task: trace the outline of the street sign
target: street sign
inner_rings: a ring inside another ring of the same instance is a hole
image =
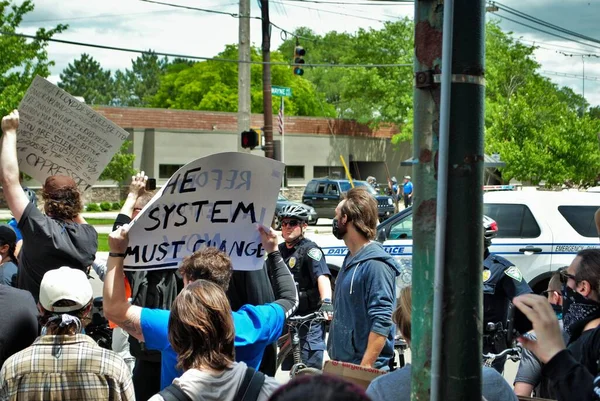
[[[272,86],[272,95],[277,96],[287,97],[291,97],[292,93],[291,88],[287,87],[276,86]]]

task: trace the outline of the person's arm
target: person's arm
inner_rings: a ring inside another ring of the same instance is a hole
[[[294,279],[289,269],[285,263],[278,249],[277,242],[277,237],[273,230],[266,231],[261,225],[259,231],[261,235],[261,240],[263,247],[268,254],[267,263],[276,300],[274,302],[282,307],[286,318],[292,315],[298,307],[299,301]]]
[[[514,393],[518,396],[523,396],[530,397],[536,385],[537,385],[541,382],[542,374],[541,375],[542,367],[540,362],[534,354],[527,349],[522,349],[521,358],[514,381]],[[530,339],[535,340],[535,336],[532,332],[525,335]]]
[[[136,201],[145,191],[146,183],[149,177],[145,175],[144,171],[142,171],[133,176],[132,177],[132,181],[129,188],[129,192],[125,201],[119,213],[132,218]]]
[[[533,385],[528,383],[522,382],[515,382],[514,385],[514,391],[515,395],[520,396],[527,397],[531,397],[534,387]]]
[[[558,401],[596,401],[594,383],[594,377],[585,366],[578,362],[571,354],[568,350],[564,349],[555,355],[542,369],[542,374],[546,377],[550,379],[550,384]]]
[[[372,368],[386,343],[387,337],[375,332],[370,332],[368,339],[367,348],[364,354],[360,364],[361,366],[366,367]]]
[[[92,266],[93,270],[95,271],[101,281],[105,282],[104,281],[106,274],[107,268],[105,264],[98,263],[93,261]]]
[[[395,294],[395,273],[389,266],[386,265],[375,268],[367,267],[366,285],[367,291],[366,296],[367,310],[369,321],[364,323],[370,324],[370,331],[367,346],[361,362],[361,366],[372,367],[384,346],[388,336],[392,327],[391,314],[392,316]],[[384,263],[382,262],[371,262],[374,263]]]
[[[144,341],[141,324],[141,314],[142,308],[130,304],[127,300],[125,289],[123,266],[124,257],[117,257],[109,256],[107,263],[107,268],[105,277],[103,291],[103,305],[105,317],[142,342]],[[109,236],[109,249],[111,253],[121,254],[125,254],[128,243],[128,226],[122,226],[117,230],[112,232]]]
[[[321,301],[322,301],[326,299],[332,300],[332,295],[331,284],[330,279],[328,275],[320,275],[317,279],[317,283],[319,291]]]
[[[17,144],[17,130],[19,123],[19,115],[17,110],[13,110],[13,112],[2,119],[1,126],[3,133],[1,140],[0,165],[0,178],[4,196],[13,215],[17,222],[20,220],[25,209],[29,203],[29,201],[22,188],[19,181],[19,171],[16,144]]]

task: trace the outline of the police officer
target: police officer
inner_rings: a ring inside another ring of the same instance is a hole
[[[293,274],[299,292],[299,305],[296,315],[306,315],[316,311],[326,312],[329,319],[333,317],[333,308],[331,303],[332,293],[330,278],[330,272],[321,249],[313,242],[303,237],[307,226],[308,214],[306,208],[299,205],[286,205],[279,214],[284,242],[279,245],[279,250],[284,260]],[[300,335],[300,340],[302,361],[309,367],[322,369],[323,363],[323,353],[326,348],[324,323],[318,324],[314,323],[301,326]],[[290,370],[294,362],[290,354],[282,364],[282,369]]]
[[[484,252],[483,273],[484,295],[484,324],[483,353],[498,353],[509,347],[508,322],[512,317],[511,309],[513,297],[533,292],[523,277],[519,269],[506,259],[500,256],[490,253],[488,249],[493,238],[497,235],[498,227],[496,222],[484,215]],[[506,357],[496,359],[492,365],[498,372],[503,373]]]

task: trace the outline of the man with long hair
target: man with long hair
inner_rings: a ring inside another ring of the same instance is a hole
[[[221,401],[232,401],[246,395],[246,399],[254,399],[260,401],[266,401],[279,384],[274,378],[268,377],[248,366],[243,362],[235,362],[234,340],[236,336],[231,308],[227,296],[221,287],[210,281],[199,279],[188,285],[177,297],[172,306],[169,321],[169,341],[177,355],[177,367],[184,371],[182,376],[174,380],[173,384],[151,399],[153,401],[162,401],[165,393],[180,390],[192,400]],[[252,391],[254,397],[248,397]],[[245,378],[250,379],[246,384]]]
[[[39,303],[40,321],[42,327],[41,336],[29,347],[15,354],[6,360],[0,372],[0,400],[15,399],[40,400],[52,399],[66,401],[75,400],[135,400],[129,369],[123,360],[115,353],[100,347],[88,336],[83,333],[83,329],[89,320],[93,297],[93,291],[86,274],[80,270],[67,267],[47,271],[41,282]]]
[[[45,214],[42,214],[28,198],[19,182],[19,170],[16,146],[19,121],[18,111],[14,110],[10,115],[3,117],[1,125],[2,131],[0,161],[0,182],[10,210],[17,222],[23,237],[23,245],[20,254],[20,263],[18,277],[18,287],[30,291],[37,302],[39,295],[40,283],[44,274],[50,270],[65,266],[86,271],[95,259],[98,243],[97,232],[92,226],[88,225],[80,213],[82,209],[82,197],[73,178],[63,175],[51,175],[45,181],[42,192]]]

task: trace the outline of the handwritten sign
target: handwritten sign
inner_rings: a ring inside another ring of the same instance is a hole
[[[19,106],[20,121],[17,136],[17,152],[20,169],[37,180],[43,183],[48,176],[61,175],[71,176],[81,190],[86,190],[94,184],[112,157],[120,148],[129,133],[121,128],[69,94],[43,78],[36,76],[21,102]]]
[[[245,153],[231,152],[217,154],[195,160],[179,169],[144,208],[132,223],[129,234],[129,245],[124,263],[125,270],[145,270],[177,268],[183,258],[204,247],[216,247],[231,256],[234,270],[258,270],[262,268],[265,255],[256,225],[270,226],[274,213],[284,165],[278,161]]]

